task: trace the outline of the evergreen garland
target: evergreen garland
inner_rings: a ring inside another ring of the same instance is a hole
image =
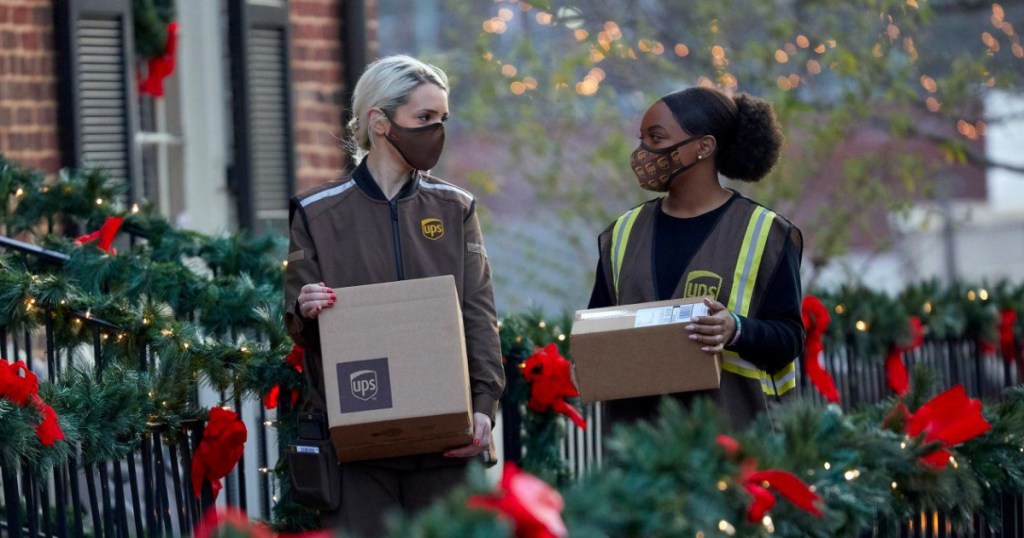
[[[42,447],[33,429],[34,412],[0,398],[0,464],[9,468],[21,462],[40,475],[69,458],[71,446],[81,445],[80,465],[120,457],[135,448],[146,428],[179,429],[186,421],[203,420],[207,412],[194,406],[193,391],[200,381],[245,398],[261,397],[271,386],[302,390],[302,377],[282,360],[292,346],[281,324],[282,241],[241,235],[214,237],[176,230],[145,207],[127,211],[118,200],[119,190],[97,173],[65,171],[53,184],[0,158],[0,215],[7,234],[24,233],[69,258],[63,266],[28,257],[0,254],[0,324],[10,331],[39,330],[52,320],[55,344],[65,354],[93,340],[91,317],[103,318],[117,328],[101,328],[103,373],[78,362],[54,384],[41,381],[40,395],[56,409],[66,440]],[[767,521],[750,523],[745,519],[750,498],[738,483],[739,463],[715,444],[725,422],[706,404],[685,412],[668,400],[658,421],[616,430],[601,470],[572,485],[557,448],[567,429],[564,417],[527,412],[528,385],[511,379],[505,405],[519,405],[524,415],[524,468],[560,486],[566,503],[563,515],[573,536],[767,535],[792,536],[852,536],[937,509],[961,529],[974,513],[986,513],[988,524],[997,524],[1000,494],[1024,494],[1024,387],[1008,389],[1001,403],[984,410],[993,430],[953,449],[955,463],[937,472],[917,460],[933,448],[885,426],[897,399],[853,411],[802,402],[780,408],[771,425],[764,417],[737,437],[743,453],[760,467],[791,471],[823,497],[824,520],[816,518],[780,499]],[[1000,310],[1021,311],[1024,286],[927,283],[909,287],[896,298],[854,286],[819,295],[834,317],[824,347],[852,345],[857,361],[880,361],[888,349],[909,337],[909,316],[920,316],[931,339],[997,342]],[[417,519],[393,519],[393,536],[511,536],[512,525],[490,512],[465,507],[468,496],[489,491],[479,468],[465,487]],[[540,313],[504,317],[500,326],[505,359],[518,365],[539,347],[556,342],[567,357],[570,317],[547,321]],[[125,215],[125,228],[147,239],[112,256],[89,245],[76,248],[66,236],[95,229],[110,215]],[[275,526],[283,531],[315,527],[316,515],[289,501],[281,461],[275,471],[280,501],[274,506]],[[926,371],[915,371],[913,389],[902,401],[913,411],[937,392]],[[281,410],[278,425],[281,445],[294,438],[295,416]],[[159,356],[159,369],[136,373],[145,351]],[[1021,335],[1019,316],[1012,333]]]

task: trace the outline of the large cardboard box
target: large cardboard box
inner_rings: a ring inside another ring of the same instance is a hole
[[[720,388],[721,355],[711,356],[701,350],[702,345],[689,339],[685,324],[695,315],[707,315],[707,308],[702,304],[703,298],[689,298],[577,311],[571,333],[571,345],[575,376],[582,401],[588,402]]]
[[[453,277],[447,276],[337,289],[337,305],[320,313],[319,320],[328,421],[332,441],[340,459],[344,462],[442,451],[472,443],[472,416],[464,332],[460,305]]]

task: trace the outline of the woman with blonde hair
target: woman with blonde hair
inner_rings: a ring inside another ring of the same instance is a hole
[[[346,178],[308,190],[293,199],[291,209],[289,260],[286,273],[286,325],[294,340],[305,348],[304,368],[309,394],[302,408],[306,416],[321,416],[325,406],[323,374],[317,322],[318,314],[335,305],[337,288],[453,274],[461,303],[473,409],[473,443],[441,453],[345,463],[329,470],[340,477],[340,498],[310,499],[306,503],[320,509],[323,526],[341,528],[365,537],[384,535],[384,512],[397,508],[409,514],[422,509],[463,481],[468,459],[489,456],[492,423],[504,385],[491,276],[472,193],[428,174],[439,160],[445,139],[444,123],[449,116],[447,76],[440,69],[404,55],[384,57],[368,66],[354,89],[348,143],[358,165]],[[311,427],[312,435],[326,437],[326,425]],[[421,224],[429,220],[433,225],[429,234]]]

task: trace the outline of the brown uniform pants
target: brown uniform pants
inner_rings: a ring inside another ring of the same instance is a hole
[[[385,536],[385,514],[393,510],[398,510],[408,516],[416,513],[443,497],[455,487],[465,482],[466,472],[465,460],[446,465],[383,466],[371,463],[341,463],[341,506],[336,512],[321,512],[321,524],[326,529],[341,530],[344,536],[354,535],[363,538],[375,538]]]

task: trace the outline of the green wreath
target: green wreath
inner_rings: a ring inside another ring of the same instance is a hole
[[[136,54],[143,59],[147,59],[163,55],[167,38],[167,30],[168,26],[175,16],[173,0],[133,0],[134,37]]]

